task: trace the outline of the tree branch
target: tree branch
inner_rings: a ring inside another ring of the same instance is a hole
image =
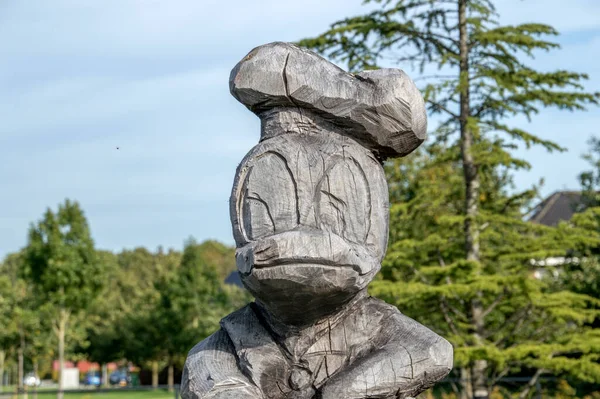
[[[534,375],[526,385],[524,389],[520,392],[518,398],[521,399],[525,399],[531,390],[536,384],[538,382],[539,378],[545,371],[544,369],[538,369]]]
[[[446,112],[447,113],[454,118],[458,119],[459,117],[457,114],[451,111],[443,105],[439,103],[432,100],[425,100],[429,103],[435,108],[437,108],[437,110]]]
[[[505,341],[507,337],[516,331],[520,329],[531,309],[531,306],[527,306],[529,307],[523,308],[521,312],[515,312],[503,325],[508,326],[513,323],[516,323],[510,334],[505,335],[504,337],[500,338],[494,342],[495,347]],[[486,339],[490,337],[493,334],[491,333],[485,336]]]
[[[484,318],[492,312],[498,304],[500,304],[502,300],[505,296],[505,292],[499,294],[496,298],[490,305],[487,309],[483,310],[481,317]]]
[[[496,384],[497,382],[503,378],[509,373],[510,369],[509,367],[506,367],[499,373],[491,379],[491,381],[490,385],[492,386]]]
[[[448,309],[449,309],[455,314],[460,317],[464,320],[468,319],[467,318],[465,314],[459,310],[447,303]]]
[[[413,81],[416,82],[421,80],[432,79],[450,79],[455,78],[455,75],[441,75],[435,74],[433,75],[427,75],[414,78]]]
[[[448,311],[447,303],[443,295],[440,301],[440,308],[442,312],[444,318],[449,327],[455,335],[460,335],[456,326],[451,317],[449,316]]]

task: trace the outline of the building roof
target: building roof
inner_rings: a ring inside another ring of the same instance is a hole
[[[561,221],[565,221],[570,220],[574,213],[581,211],[584,206],[584,202],[582,194],[580,191],[559,191],[554,193],[545,199],[535,208],[529,221],[548,226],[555,226]]]
[[[237,270],[232,272],[226,277],[225,281],[225,285],[226,284],[238,286],[238,287],[243,288],[243,284],[242,284],[239,272]]]

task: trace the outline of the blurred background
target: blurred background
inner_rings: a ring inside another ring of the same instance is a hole
[[[600,3],[596,0],[425,0],[365,1],[358,0],[250,1],[127,0],[29,2],[6,0],[0,4],[0,256],[0,395],[66,396],[156,399],[176,396],[183,362],[190,348],[217,329],[220,318],[250,301],[236,273],[228,203],[236,166],[259,138],[260,120],[229,95],[228,79],[232,67],[256,46],[275,41],[300,42],[350,71],[392,66],[405,70],[422,90],[429,110],[429,139],[417,152],[385,164],[390,190],[390,239],[388,254],[369,291],[450,340],[455,347],[455,369],[443,383],[421,396],[432,398],[600,398],[600,268],[598,261],[600,242],[600,145],[598,141],[600,74]],[[465,35],[459,31],[463,6]]]

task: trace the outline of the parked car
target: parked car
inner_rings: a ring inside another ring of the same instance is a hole
[[[114,371],[110,374],[109,379],[109,383],[112,385],[126,386],[130,384],[131,382],[131,377],[127,369],[122,369]]]
[[[38,387],[42,384],[40,378],[33,373],[29,373],[24,377],[23,381],[24,385],[28,386],[29,387]]]
[[[90,371],[85,375],[84,380],[84,385],[91,386],[99,387],[102,383],[101,379],[101,375],[99,371]]]

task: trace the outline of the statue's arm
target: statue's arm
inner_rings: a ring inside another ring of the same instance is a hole
[[[222,329],[215,333],[194,347],[189,353],[184,366],[181,385],[181,398],[186,399],[263,399],[262,393],[238,368],[234,349],[227,335]]]
[[[388,334],[390,338],[385,345],[362,358],[358,359],[347,368],[335,375],[322,387],[321,394],[323,399],[345,398],[350,399],[379,398],[407,398],[415,396],[446,376],[451,371],[453,360],[453,349],[450,343],[427,328],[398,312],[388,319],[382,333]]]

